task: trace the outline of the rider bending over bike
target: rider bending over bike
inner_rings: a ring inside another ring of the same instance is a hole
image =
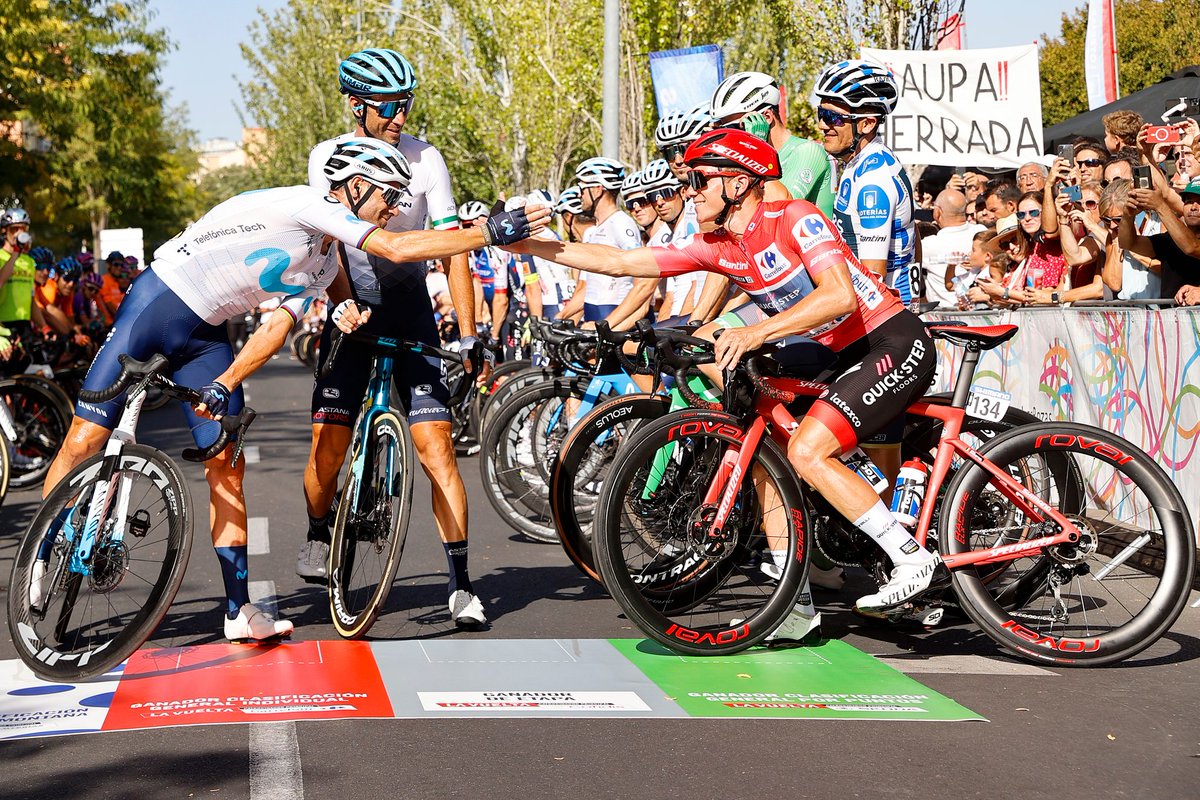
[[[122,370],[118,358],[123,352],[141,361],[159,352],[169,358],[175,383],[199,389],[204,403],[185,409],[196,445],[203,448],[215,442],[220,428],[213,420],[240,412],[244,404],[241,384],[280,348],[307,305],[328,286],[338,271],[338,242],[395,262],[446,257],[523,235],[544,224],[549,212],[505,214],[474,230],[391,232],[382,228],[395,213],[412,174],[406,158],[392,146],[374,139],[350,139],[337,145],[323,167],[331,188],[326,192],[306,186],[283,187],[242,194],[216,206],[197,222],[156,250],[151,267],[138,277],[118,311],[111,334],[89,370],[82,388],[94,392],[112,385]],[[248,601],[247,518],[243,488],[244,460],[233,467],[230,447],[204,465],[209,486],[213,546],[220,562],[227,602],[224,633],[229,640],[259,640],[290,634],[293,623],[274,619]],[[51,467],[43,487],[44,497],[75,466],[101,449],[125,404],[123,395],[105,403],[79,402],[64,444]],[[234,358],[224,325],[229,319],[245,314],[273,297],[284,301]],[[38,560],[29,589],[31,606],[40,603],[46,561]]]
[[[746,353],[792,336],[806,335],[837,352],[836,375],[791,436],[787,457],[800,476],[884,550],[895,565],[889,581],[856,603],[860,609],[875,611],[895,607],[949,577],[938,556],[922,547],[892,514],[868,484],[838,459],[883,427],[927,389],[937,368],[934,347],[922,324],[876,276],[861,266],[827,218],[808,200],[763,201],[764,182],[780,178],[778,154],[767,142],[738,129],[718,129],[696,140],[685,153],[699,224],[717,228],[665,247],[624,250],[609,246],[527,240],[509,249],[603,275],[661,278],[702,269],[727,275],[753,299],[758,312],[746,327],[726,329],[716,343],[717,360],[723,369],[733,368]],[[802,638],[820,621],[805,588],[796,610],[776,634],[776,638]]]

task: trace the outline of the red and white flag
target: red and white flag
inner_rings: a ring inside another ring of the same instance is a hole
[[[961,13],[955,13],[948,16],[939,28],[937,41],[934,50],[959,50],[964,48],[965,28],[965,22]]]
[[[1116,101],[1119,96],[1114,8],[1115,0],[1089,0],[1085,49],[1085,75],[1090,110]]]

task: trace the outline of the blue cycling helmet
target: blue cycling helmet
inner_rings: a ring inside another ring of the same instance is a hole
[[[54,261],[54,254],[50,249],[43,246],[39,246],[32,249],[29,254],[35,262],[37,269],[49,269],[53,267]]]
[[[339,79],[340,91],[344,94],[359,96],[365,95],[406,93],[415,90],[418,84],[413,67],[401,54],[389,49],[372,48],[353,53],[339,64]]]
[[[899,97],[899,91],[892,73],[884,66],[863,60],[847,60],[827,65],[818,76],[814,93],[820,101],[829,101],[843,106],[853,111],[860,111],[887,116],[895,110]]]
[[[68,256],[60,260],[55,267],[55,271],[58,278],[70,281],[78,281],[83,271],[82,265],[74,258]]]

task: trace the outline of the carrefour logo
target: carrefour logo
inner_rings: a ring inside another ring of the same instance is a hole
[[[825,225],[819,218],[814,215],[808,215],[803,221],[804,230],[807,236],[816,236],[825,231]]]
[[[760,274],[763,281],[768,282],[786,271],[792,265],[775,244],[771,244],[767,249],[757,254],[755,259],[760,268]]]
[[[887,224],[891,216],[891,205],[887,194],[881,186],[869,185],[859,191],[856,202],[857,215],[863,227],[869,229],[879,228]]]

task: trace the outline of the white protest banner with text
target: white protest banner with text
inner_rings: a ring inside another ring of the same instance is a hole
[[[904,164],[1015,168],[1043,154],[1043,135],[1038,54],[1036,44],[1015,47],[968,50],[922,51],[897,51],[862,48],[862,57],[882,64],[892,70],[901,94],[896,110],[887,120],[884,133],[886,143]]]

